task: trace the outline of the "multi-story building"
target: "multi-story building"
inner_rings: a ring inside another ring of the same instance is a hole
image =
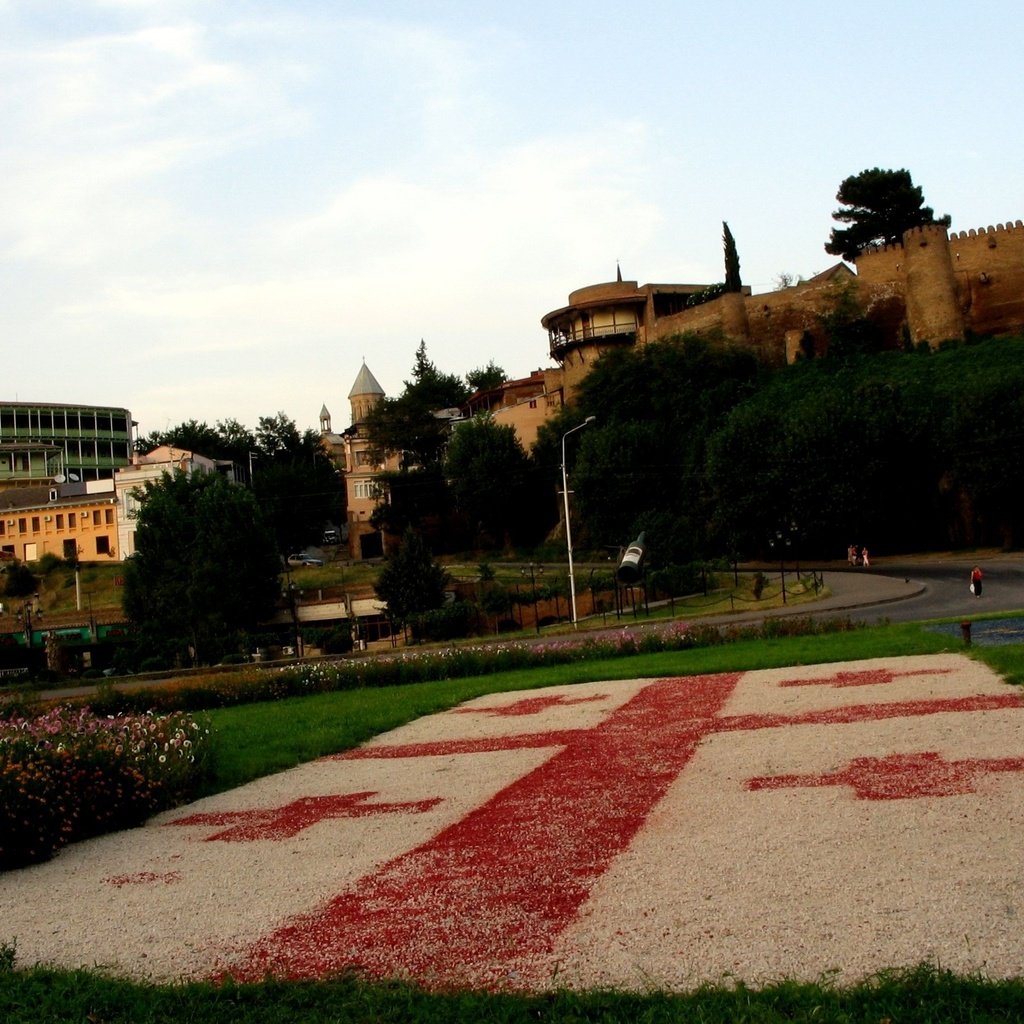
[[[529,450],[536,440],[539,428],[564,402],[560,371],[537,369],[529,377],[503,382],[493,388],[475,392],[466,402],[465,413],[470,416],[486,412],[492,417],[495,423],[513,427],[524,449]]]
[[[48,553],[61,558],[75,558],[83,562],[102,562],[118,560],[117,503],[112,481],[93,481],[74,485],[42,485],[13,487],[0,492],[0,552],[26,562],[33,562]]]
[[[133,422],[128,409],[108,407],[16,402],[0,402],[0,488],[49,482],[83,482],[112,479],[116,468],[130,464]]]

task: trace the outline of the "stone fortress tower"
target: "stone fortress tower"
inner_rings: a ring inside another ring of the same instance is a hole
[[[748,288],[695,305],[688,305],[689,297],[708,286],[647,284],[619,280],[578,289],[570,294],[568,305],[544,315],[540,323],[548,331],[551,357],[560,364],[561,383],[567,402],[598,357],[610,347],[647,344],[682,333],[702,334],[723,343],[750,347],[769,363],[780,363],[824,354],[828,341],[824,318],[836,308],[837,297],[852,291],[861,315],[872,323],[886,346],[896,348],[908,342],[937,348],[943,341],[1021,331],[1024,326],[1024,226],[1020,220],[950,234],[939,224],[907,230],[900,243],[865,251],[852,268],[841,262],[797,285],[753,296]]]

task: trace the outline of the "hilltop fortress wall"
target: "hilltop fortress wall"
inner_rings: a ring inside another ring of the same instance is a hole
[[[716,333],[732,342],[752,347],[771,362],[793,361],[799,354],[820,355],[826,343],[823,317],[836,308],[839,293],[852,285],[863,315],[875,324],[893,348],[907,340],[936,347],[944,340],[1012,332],[1024,329],[1024,225],[1019,221],[949,234],[937,224],[906,231],[902,243],[870,250],[857,259],[855,275],[843,263],[806,282],[774,292],[757,295],[727,295],[706,304],[656,319],[649,325],[644,340],[649,342],[684,332]]]

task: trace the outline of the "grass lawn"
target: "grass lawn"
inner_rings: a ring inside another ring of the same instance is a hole
[[[449,1021],[660,1022],[664,1021],[745,1022],[1021,1021],[1024,1017],[1024,982],[958,977],[932,966],[884,975],[852,988],[785,982],[754,990],[743,986],[704,988],[685,995],[563,992],[538,996],[470,992],[430,993],[406,984],[372,982],[350,975],[319,983],[145,985],[109,978],[97,973],[16,969],[16,947],[0,945],[0,1019],[7,1024],[74,1021],[117,1022],[349,1022]],[[212,792],[351,746],[385,730],[482,694],[596,680],[698,674],[965,649],[950,638],[911,624],[882,626],[843,634],[731,643],[720,647],[638,656],[481,677],[329,694],[210,712],[219,750]],[[970,648],[969,652],[1015,682],[1024,682],[1024,644],[997,648]]]
[[[216,739],[216,767],[209,791],[220,791],[318,757],[350,748],[382,732],[487,693],[605,680],[701,674],[935,652],[961,647],[942,634],[926,631],[913,624],[901,624],[827,635],[744,641],[713,647],[584,662],[498,674],[389,687],[343,691],[262,704],[243,705],[209,712]]]

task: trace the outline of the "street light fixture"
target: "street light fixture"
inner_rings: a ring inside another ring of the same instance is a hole
[[[566,438],[571,434],[582,429],[594,421],[597,417],[590,415],[580,424],[563,434],[561,444],[562,463],[561,467],[562,475],[566,537],[568,557],[568,565],[572,624],[574,629],[578,628],[575,593],[575,587],[573,563],[573,550],[571,534],[569,503],[569,493],[567,479],[566,454]]]

